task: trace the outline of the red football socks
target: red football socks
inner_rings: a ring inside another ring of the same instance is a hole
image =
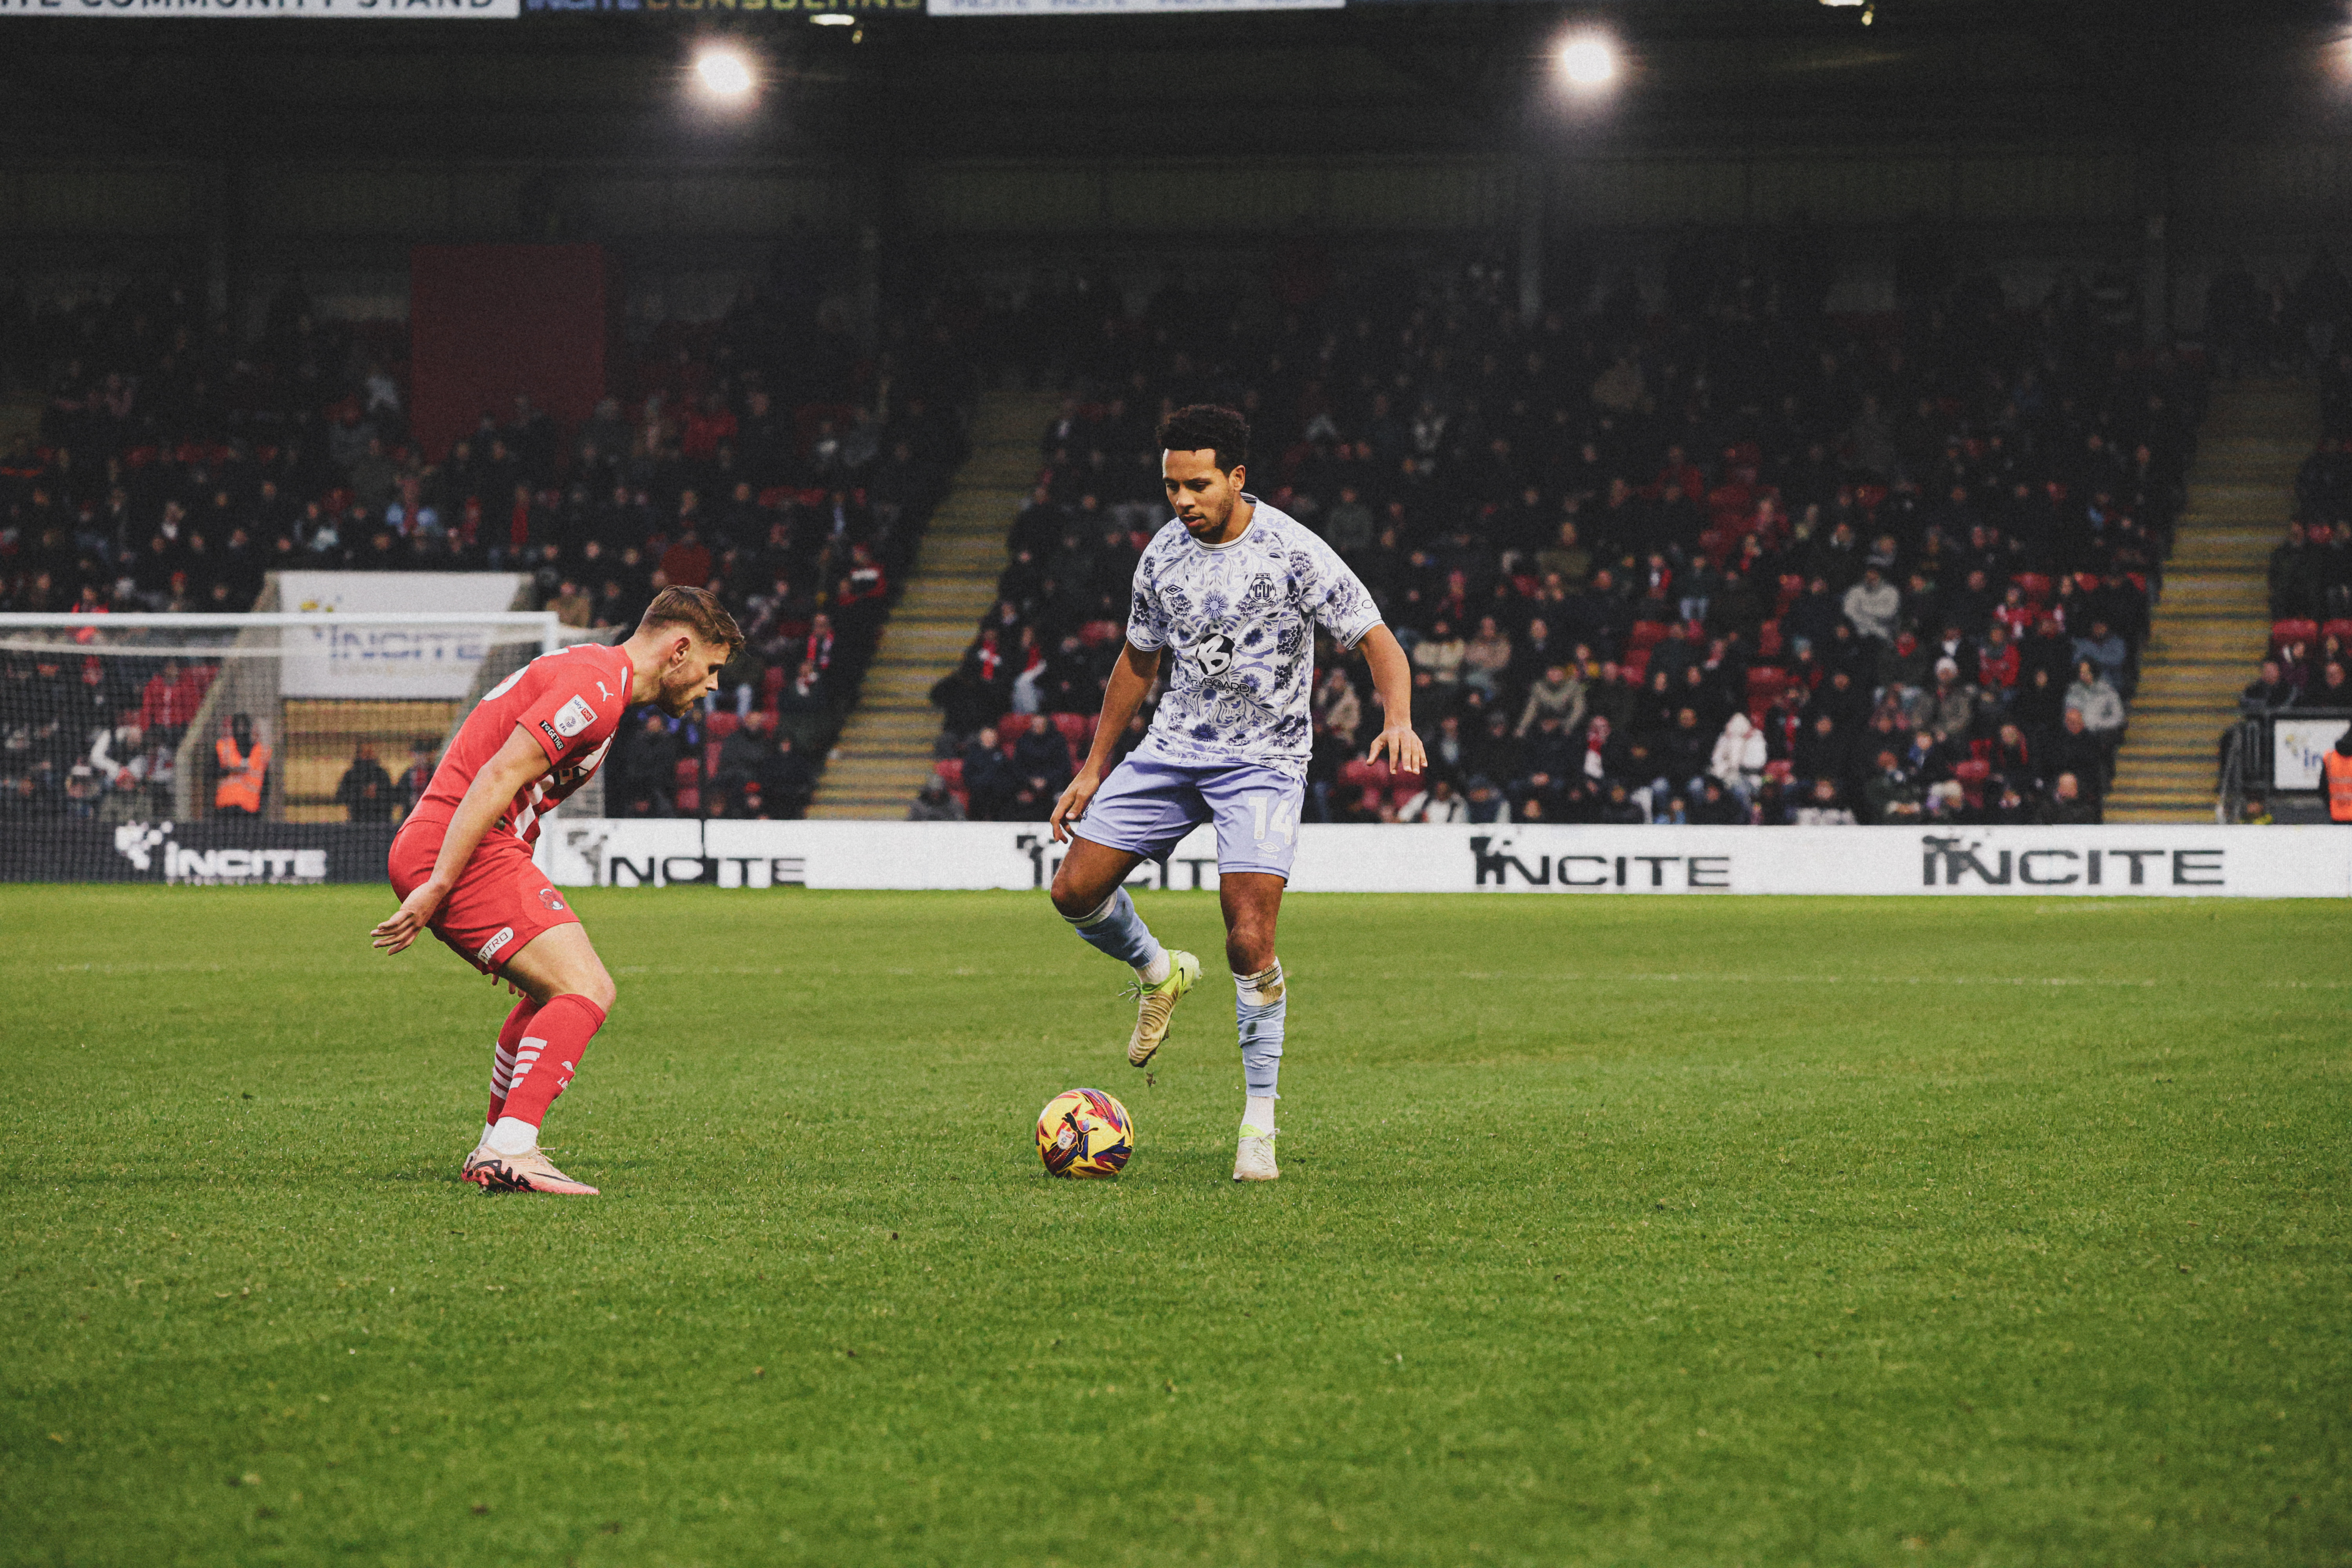
[[[494,1125],[499,1119],[510,1089],[519,1047],[527,1028],[540,1009],[539,1003],[526,997],[518,1002],[502,1026],[496,1045],[486,1125]]]
[[[499,1116],[523,1121],[535,1127],[541,1124],[553,1101],[568,1085],[589,1042],[605,1020],[605,1012],[582,995],[567,994],[553,997],[537,1009],[518,1046],[510,1086]]]

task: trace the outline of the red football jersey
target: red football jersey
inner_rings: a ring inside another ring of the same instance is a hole
[[[550,765],[549,772],[520,792],[498,820],[491,833],[510,833],[527,845],[536,843],[540,819],[588,779],[603,763],[627,703],[634,668],[624,648],[583,642],[538,658],[488,692],[463,723],[412,815],[422,821],[446,824],[481,768],[502,748],[519,725],[538,742]]]

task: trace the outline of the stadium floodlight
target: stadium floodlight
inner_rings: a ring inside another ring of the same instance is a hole
[[[809,19],[814,25],[832,26],[847,26],[856,25],[856,19],[845,12],[833,11],[821,11],[810,14]]]
[[[741,50],[727,46],[712,46],[705,47],[695,58],[694,72],[700,89],[706,97],[717,102],[729,105],[740,104],[750,97],[757,83],[751,61]]]
[[[1557,53],[1557,66],[1564,81],[1572,89],[1590,92],[1604,88],[1614,80],[1620,68],[1615,45],[1604,36],[1590,33],[1574,36],[1561,43]]]

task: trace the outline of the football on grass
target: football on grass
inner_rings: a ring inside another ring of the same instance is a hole
[[[1131,1156],[1134,1142],[1132,1125],[1125,1107],[1110,1095],[1094,1089],[1074,1089],[1056,1096],[1040,1113],[1036,1132],[1038,1153],[1048,1173],[1059,1177],[1087,1179],[1116,1176]]]

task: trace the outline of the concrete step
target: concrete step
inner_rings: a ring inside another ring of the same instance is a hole
[[[983,395],[973,418],[973,450],[936,513],[862,687],[860,705],[850,716],[808,815],[815,818],[901,818],[931,767],[940,721],[927,693],[961,658],[994,597],[1010,525],[1031,492],[1041,463],[1038,438],[1059,407],[1056,395],[999,390]]]
[[[2108,821],[2212,821],[2219,737],[2237,718],[2237,698],[2266,646],[2269,623],[2266,575],[2269,557],[2292,510],[2294,478],[2316,438],[2316,400],[2311,388],[2299,381],[2229,384],[2215,389],[2187,487],[2186,505],[2142,657],[2140,678],[2105,814]]]

